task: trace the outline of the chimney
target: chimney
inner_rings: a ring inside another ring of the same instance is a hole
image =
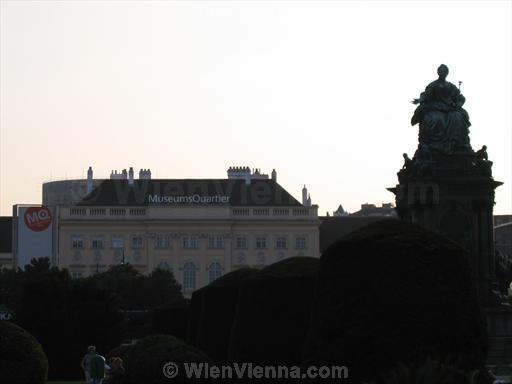
[[[150,169],[140,169],[139,174],[139,179],[150,180],[151,178],[151,173]]]
[[[307,197],[308,195],[306,186],[304,185],[303,189],[302,190],[302,204],[305,206],[307,206]]]
[[[87,174],[86,193],[86,194],[90,194],[92,192],[93,188],[93,171],[91,165],[88,169]]]
[[[128,185],[132,186],[134,183],[134,172],[133,167],[131,167],[129,168],[128,177]]]
[[[307,207],[311,207],[312,205],[311,197],[309,194],[306,202],[306,205]]]
[[[273,169],[271,175],[272,180],[275,182],[277,182],[277,174],[275,170],[276,169]]]
[[[123,169],[122,171],[122,175],[121,179],[126,180],[127,180],[127,173],[126,169]]]

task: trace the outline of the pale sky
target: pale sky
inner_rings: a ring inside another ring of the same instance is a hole
[[[298,198],[305,183],[321,215],[335,210],[340,203],[352,213],[364,202],[379,204],[394,201],[394,195],[385,189],[397,183],[396,173],[403,164],[402,152],[412,156],[416,148],[418,127],[409,125],[415,106],[410,103],[436,76],[437,65],[444,63],[451,69],[447,79],[457,85],[460,79],[471,123],[471,142],[475,151],[486,143],[495,179],[506,183],[497,190],[495,214],[512,213],[512,6],[510,1],[398,1],[394,2],[306,1],[206,1],[0,1],[0,215],[9,215],[15,203],[41,203],[41,182],[69,178],[85,178],[88,166],[92,166],[98,179],[108,177],[112,169],[149,168],[157,178],[225,178],[228,166],[249,166],[269,173],[275,167],[279,183]]]

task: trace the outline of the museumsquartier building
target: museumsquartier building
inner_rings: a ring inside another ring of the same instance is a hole
[[[151,179],[150,173],[141,170],[139,179],[134,179],[132,169],[99,182],[92,182],[92,169],[88,175],[88,195],[76,204],[58,207],[58,249],[55,260],[59,267],[68,269],[74,277],[83,277],[106,270],[115,264],[129,263],[146,275],[158,267],[172,271],[186,295],[234,269],[245,267],[262,267],[291,256],[320,256],[318,207],[312,204],[304,188],[302,204],[277,183],[275,170],[270,178],[257,170],[253,172],[247,167],[231,167],[227,179]]]

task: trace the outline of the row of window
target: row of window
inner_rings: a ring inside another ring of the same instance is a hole
[[[190,235],[181,238],[181,247],[184,249],[199,249],[199,237],[194,235]],[[221,235],[213,235],[208,237],[208,249],[224,249],[224,237]],[[158,235],[155,240],[155,248],[162,249],[171,248],[171,240],[169,236],[162,235]],[[101,249],[105,248],[105,241],[103,235],[99,235],[91,237],[91,249]],[[124,236],[120,235],[111,235],[111,248],[116,249],[121,249],[125,247],[124,240]],[[144,248],[144,241],[143,236],[134,235],[130,237],[130,247],[133,249],[140,249]],[[84,237],[80,235],[73,235],[71,242],[71,249],[85,249]],[[284,236],[277,236],[274,241],[274,247],[277,249],[288,249],[288,239]],[[248,249],[248,240],[246,236],[237,236],[235,240],[235,249]],[[263,236],[259,236],[255,238],[255,249],[267,249],[267,237]],[[306,237],[299,236],[295,238],[295,249],[307,249]]]
[[[288,241],[287,237],[283,236],[277,236],[274,241],[274,247],[277,249],[288,249]],[[236,237],[235,246],[236,249],[249,249],[248,244],[247,237],[243,236],[239,236],[241,237]],[[255,249],[267,249],[267,237],[263,236],[255,237]],[[297,236],[299,237],[295,237],[295,249],[306,249],[307,247],[306,237],[302,236]]]

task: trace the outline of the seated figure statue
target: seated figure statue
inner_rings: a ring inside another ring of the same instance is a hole
[[[429,84],[419,98],[412,101],[413,104],[419,104],[415,111],[411,121],[411,125],[419,124],[419,148],[423,145],[428,145],[430,150],[438,153],[449,154],[456,152],[473,152],[469,140],[469,129],[470,125],[468,113],[462,107],[465,101],[464,97],[456,86],[446,80],[448,73],[448,67],[442,63],[437,70],[439,78]]]
[[[477,150],[475,153],[475,165],[482,171],[484,175],[491,176],[492,176],[492,161],[489,161],[487,151],[487,146],[483,145],[481,149]]]

